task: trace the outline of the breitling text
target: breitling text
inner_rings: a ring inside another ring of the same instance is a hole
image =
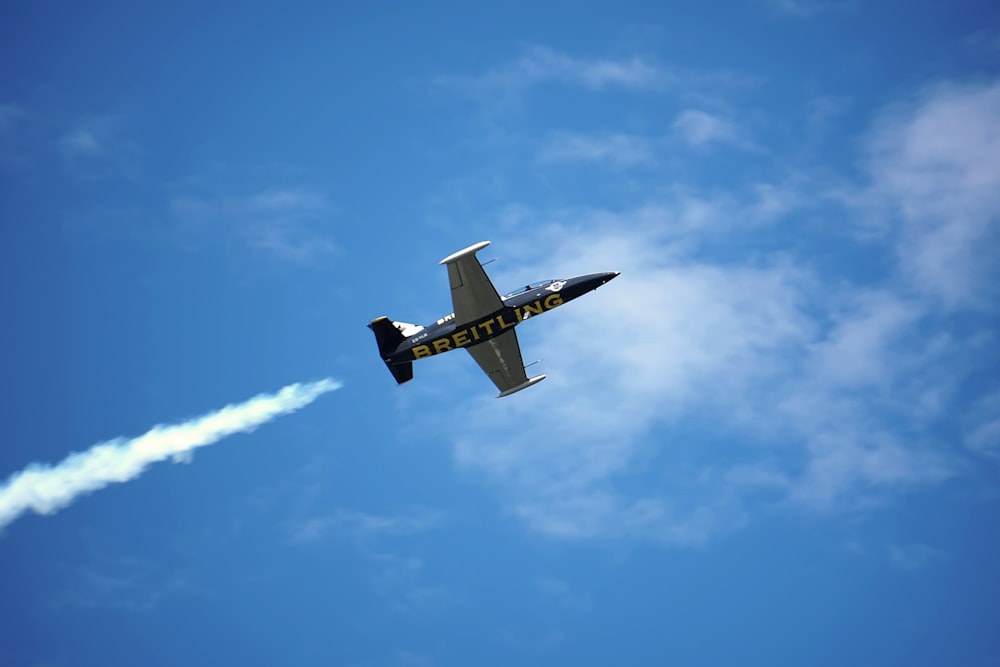
[[[554,293],[545,298],[498,314],[484,321],[475,323],[446,336],[434,340],[426,344],[413,347],[413,359],[419,359],[455,349],[472,345],[484,340],[497,336],[525,319],[560,306],[564,303],[560,293]]]

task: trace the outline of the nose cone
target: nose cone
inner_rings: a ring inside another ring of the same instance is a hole
[[[605,272],[601,273],[590,274],[584,278],[589,290],[595,289],[609,282],[621,274],[618,272]]]
[[[568,301],[598,288],[617,277],[621,273],[617,272],[605,272],[601,273],[595,273],[578,276],[565,280],[565,288],[561,290],[564,301]]]

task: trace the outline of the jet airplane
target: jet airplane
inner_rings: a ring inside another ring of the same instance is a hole
[[[482,241],[446,257],[439,263],[446,265],[450,283],[454,312],[424,327],[379,317],[367,325],[374,333],[381,357],[399,385],[413,378],[412,364],[415,360],[462,348],[466,349],[500,391],[497,398],[505,397],[540,382],[547,376],[527,377],[514,327],[535,316],[545,313],[603,285],[618,276],[619,272],[596,273],[529,284],[524,288],[501,297],[476,257],[477,252],[489,245],[490,241]]]

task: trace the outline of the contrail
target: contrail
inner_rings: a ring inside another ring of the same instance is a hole
[[[235,404],[176,425],[157,425],[143,435],[132,439],[121,438],[97,444],[85,451],[72,454],[57,465],[33,463],[23,470],[14,474],[0,488],[0,530],[29,510],[42,514],[52,513],[70,504],[80,495],[97,490],[113,482],[124,482],[139,476],[149,464],[171,457],[183,457],[196,448],[210,445],[231,434],[251,431],[279,416],[291,413],[309,404],[321,395],[342,387],[340,382],[328,378],[315,382],[288,385],[274,394],[260,394],[240,404]]]

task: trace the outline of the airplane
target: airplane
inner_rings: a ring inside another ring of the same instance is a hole
[[[527,378],[514,326],[596,289],[618,276],[619,272],[593,273],[570,278],[533,283],[518,291],[500,297],[475,254],[489,245],[490,241],[481,241],[446,257],[438,263],[446,266],[450,283],[454,312],[425,327],[391,320],[384,316],[374,319],[367,326],[374,332],[380,356],[399,385],[413,379],[413,361],[453,350],[465,348],[500,391],[496,398],[505,397],[527,388],[546,378],[545,374]]]

